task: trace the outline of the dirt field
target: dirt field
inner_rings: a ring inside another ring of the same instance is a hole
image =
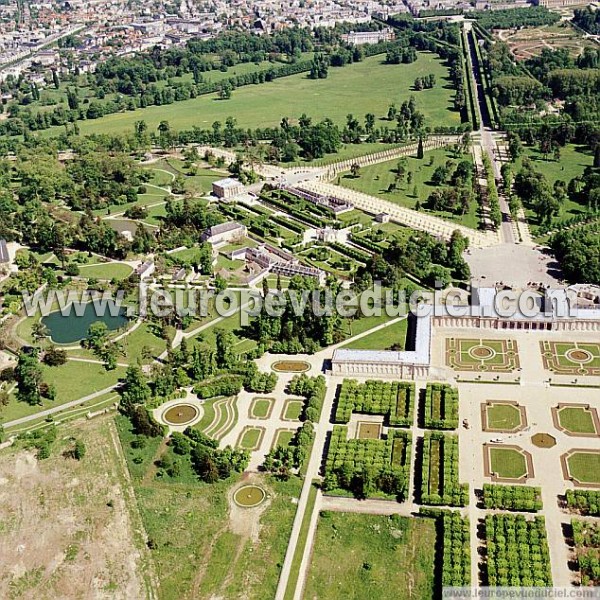
[[[30,451],[8,449],[0,452],[0,598],[71,599],[133,599],[154,597],[148,558],[140,530],[135,504],[125,465],[122,460],[112,417],[102,418],[59,429],[59,437],[54,444],[50,458],[39,462]],[[71,434],[85,443],[87,452],[81,461],[64,457],[62,452],[72,446]]]
[[[554,25],[518,30],[499,30],[494,34],[500,39],[506,42],[517,59],[524,60],[540,54],[544,48],[554,49],[567,48],[572,56],[578,56],[586,46],[597,47],[594,42],[585,38],[568,23],[563,22]]]

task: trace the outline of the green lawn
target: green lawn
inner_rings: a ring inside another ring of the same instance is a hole
[[[273,399],[263,398],[257,398],[253,400],[251,405],[250,414],[251,418],[260,419],[266,419],[270,414],[273,404]]]
[[[511,405],[505,404],[494,404],[486,407],[487,421],[488,428],[496,430],[513,430],[521,425],[521,417],[519,409]]]
[[[526,147],[523,155],[518,158],[514,168],[516,173],[519,169],[524,157],[528,158],[532,161],[534,169],[540,172],[547,178],[551,186],[557,180],[561,180],[567,183],[572,179],[582,174],[587,166],[592,166],[593,162],[593,154],[586,146],[578,146],[574,144],[569,144],[560,149],[560,158],[557,162],[551,154],[545,159],[543,154],[536,148]]]
[[[425,204],[430,194],[437,189],[430,181],[436,167],[444,165],[449,159],[456,164],[462,160],[473,161],[470,154],[457,158],[453,153],[446,149],[437,149],[425,153],[424,159],[420,160],[412,156],[407,158],[406,173],[412,173],[411,183],[407,184],[407,177],[403,182],[398,184],[395,191],[388,192],[389,185],[395,183],[398,159],[361,168],[358,177],[354,177],[348,172],[340,176],[336,181],[341,185],[394,203],[404,207],[415,209],[418,201],[423,211],[438,215],[448,220],[452,220],[474,229],[478,229],[477,201],[472,202],[468,213],[461,216],[446,212],[426,211]],[[433,156],[433,162],[430,166],[430,161]],[[413,192],[416,185],[416,196]]]
[[[281,429],[277,431],[273,444],[273,447],[277,446],[288,447],[295,434],[296,431],[290,430]]]
[[[567,430],[573,433],[592,434],[597,433],[592,415],[590,411],[582,407],[566,407],[561,409],[558,413],[560,424]]]
[[[302,166],[324,166],[332,163],[360,157],[366,155],[384,151],[402,146],[404,144],[390,144],[378,142],[368,143],[370,142],[363,142],[359,144],[342,144],[338,152],[334,155],[330,155],[323,158],[311,160],[300,160],[293,162],[280,163],[283,167]],[[338,217],[341,220],[347,213]]]
[[[297,505],[293,502],[300,494],[301,480],[294,476],[288,482],[279,482],[270,477],[260,478],[261,485],[267,489],[270,499],[263,512],[253,516],[261,534],[254,540],[240,524],[231,522],[228,497],[233,487],[239,484],[236,476],[212,485],[190,480],[175,484],[164,482],[155,478],[145,481],[138,477],[134,479],[135,494],[146,533],[153,544],[152,558],[160,584],[161,600],[177,600],[181,598],[245,598],[249,600],[261,600],[274,597]],[[150,445],[143,453],[151,462],[154,440],[149,440]]]
[[[576,452],[568,458],[569,471],[574,478],[583,483],[600,484],[600,451],[590,451],[588,452]]]
[[[582,174],[586,167],[593,165],[593,153],[586,147],[570,144],[561,149],[560,161],[555,161],[551,153],[546,160],[542,153],[536,148],[526,147],[523,155],[517,159],[514,168],[515,175],[521,167],[524,156],[532,160],[534,169],[544,175],[552,187],[555,181],[561,180],[568,184],[570,180]],[[561,212],[555,220],[557,222],[586,212],[586,206],[572,201],[568,199],[561,208]],[[531,209],[527,208],[525,213],[532,224],[537,224],[537,218]]]
[[[310,489],[306,509],[304,514],[298,539],[294,553],[287,586],[285,591],[284,600],[293,600],[294,594],[298,579],[300,566],[302,561],[304,549],[306,545],[311,518],[315,503],[318,489],[317,485],[313,484]]]
[[[2,408],[0,415],[3,422],[9,421],[37,413],[42,410],[46,410],[83,397],[116,384],[119,378],[123,377],[125,373],[125,368],[119,367],[111,371],[106,371],[102,365],[82,362],[69,361],[64,365],[57,367],[49,367],[42,364],[42,380],[56,387],[56,400],[52,401],[44,400],[41,405],[33,406],[17,400],[13,391],[8,406]]]
[[[272,82],[254,86],[245,86],[234,91],[230,100],[218,100],[215,94],[163,106],[155,106],[106,116],[100,119],[79,122],[81,134],[99,133],[112,134],[132,130],[135,121],[144,119],[152,131],[163,120],[167,120],[174,130],[190,129],[194,126],[209,128],[214,121],[224,122],[232,114],[239,125],[245,127],[264,127],[278,125],[282,117],[287,116],[295,120],[305,113],[316,120],[329,117],[338,123],[344,123],[348,112],[362,119],[366,113],[374,113],[378,119],[386,115],[390,104],[395,103],[398,107],[413,94],[416,99],[417,108],[424,113],[428,125],[459,125],[460,113],[451,110],[454,92],[449,86],[447,69],[436,55],[429,53],[419,53],[418,60],[408,65],[384,65],[384,56],[373,56],[351,66],[330,69],[328,78],[323,80],[310,80],[305,73],[279,79]],[[434,89],[417,92],[412,91],[414,78],[432,73],[436,76],[437,84]],[[55,128],[47,131],[53,136],[63,128]]]
[[[248,450],[252,451],[258,449],[263,437],[264,431],[262,428],[254,427],[246,427],[240,436],[237,446],[241,449]]]
[[[495,473],[502,478],[512,478],[516,479],[523,476],[527,473],[527,466],[525,458],[521,453],[516,450],[508,448],[490,448],[489,451],[491,471]]]
[[[405,346],[408,322],[406,318],[402,320],[347,344],[342,347],[346,349],[363,350],[390,350],[393,345],[397,345],[397,350],[402,350]]]
[[[106,280],[117,279],[124,279],[130,275],[133,271],[133,268],[128,264],[116,262],[108,263],[93,265],[84,265],[80,267],[80,276],[82,277],[102,279]]]
[[[148,359],[142,357],[142,350],[146,347],[151,350],[153,358],[158,356],[166,350],[166,341],[153,333],[152,325],[144,322],[134,331],[123,338],[120,342],[127,357],[127,362],[134,363],[140,360],[145,363],[153,361],[152,358]]]
[[[285,405],[284,414],[284,420],[299,420],[300,416],[302,413],[304,402],[300,400],[288,400]]]
[[[367,599],[394,600],[401,598],[417,598],[421,600],[434,598],[434,563],[436,539],[435,524],[430,520],[395,516],[389,517],[375,515],[323,512],[319,518],[312,558],[308,575],[304,597],[331,600]]]

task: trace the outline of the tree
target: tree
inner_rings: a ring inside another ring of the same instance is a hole
[[[109,333],[107,325],[102,321],[96,321],[89,326],[86,337],[83,341],[84,347],[91,349],[95,352],[101,351],[105,346],[108,340],[108,333]]]
[[[73,450],[73,457],[77,460],[82,460],[86,453],[86,447],[83,441],[82,441],[78,439],[75,443]]]
[[[420,138],[419,136],[417,151],[417,159],[423,159],[424,155],[423,141],[421,136]]]
[[[31,405],[42,404],[41,400],[42,370],[38,360],[38,349],[30,349],[27,351],[21,351],[19,355],[17,365],[15,368],[15,377],[17,384],[17,399]]]
[[[127,369],[124,384],[121,393],[121,405],[126,411],[134,405],[143,405],[151,398],[152,394],[147,379],[139,366],[135,365],[130,365]]]
[[[233,351],[234,340],[233,333],[221,328],[215,329],[216,347],[216,361],[219,368],[231,369],[235,362],[235,355]]]
[[[49,366],[59,366],[65,364],[67,361],[67,352],[52,345],[45,352],[43,358],[43,362]]]
[[[351,173],[353,178],[358,178],[360,175],[360,165],[357,163],[353,163],[351,166]]]

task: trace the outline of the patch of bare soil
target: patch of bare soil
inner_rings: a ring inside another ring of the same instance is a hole
[[[39,462],[30,451],[10,449],[0,453],[0,598],[55,599],[134,599],[147,597],[141,566],[144,556],[137,547],[128,500],[133,495],[124,487],[128,484],[123,472],[123,464],[116,452],[111,436],[112,418],[102,418],[59,429],[59,439],[54,445],[51,457]],[[87,452],[80,462],[62,455],[72,445],[69,436],[75,436],[86,444]]]

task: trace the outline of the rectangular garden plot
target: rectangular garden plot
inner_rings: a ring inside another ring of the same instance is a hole
[[[458,410],[459,406],[458,389],[446,384],[428,384],[426,389],[423,416],[423,423],[426,428],[435,429],[456,429],[458,426]]]
[[[334,421],[338,423],[348,423],[353,412],[379,415],[383,415],[390,426],[410,427],[413,423],[415,388],[414,383],[402,382],[367,381],[363,384],[359,384],[356,380],[345,379],[339,389]]]
[[[435,432],[426,432],[423,441],[421,477],[421,503],[437,505],[464,506],[468,503],[468,495],[469,491],[468,484],[459,484],[459,461],[458,436]]]
[[[411,446],[411,437],[409,432],[398,430],[390,430],[386,439],[348,439],[348,427],[336,425],[333,430],[326,459],[324,489],[333,493],[351,492],[358,497],[376,496],[381,497],[393,497],[404,499],[408,487]]]

